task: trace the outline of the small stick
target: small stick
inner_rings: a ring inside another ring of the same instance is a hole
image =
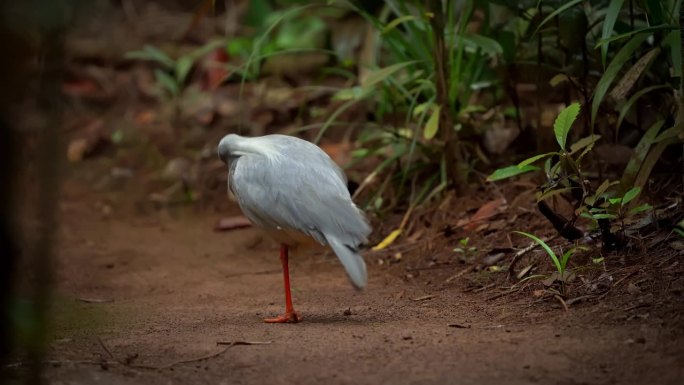
[[[505,296],[513,293],[519,291],[519,289],[515,290],[511,290],[500,293],[490,297],[486,298],[485,301],[489,301]]]
[[[608,290],[599,296],[598,299],[599,300],[603,299],[613,288],[615,288],[621,283],[628,278],[634,275],[638,272],[638,270],[634,270],[622,278],[615,282],[612,286],[608,288]]]
[[[452,323],[447,325],[449,327],[450,327],[462,329],[468,329],[472,327],[469,325],[464,325],[455,323]]]
[[[473,267],[468,267],[450,277],[445,280],[445,283],[449,283],[454,280],[473,270],[475,268]]]
[[[449,264],[442,264],[440,265],[430,266],[418,267],[410,268],[406,268],[406,271],[411,272],[415,271],[434,270],[444,269],[453,267],[453,265]]]
[[[97,340],[100,345],[105,352],[106,352],[108,356],[118,362],[118,360],[116,360],[114,356],[108,348],[100,337],[97,337]]]
[[[513,276],[515,266],[519,261],[523,255],[536,248],[540,246],[537,242],[532,242],[531,244],[522,249],[515,253],[513,259],[510,264],[508,270],[510,276]],[[546,239],[541,239],[546,243],[556,238],[559,235],[557,234],[553,236]]]
[[[435,297],[435,295],[426,295],[424,296],[423,296],[415,298],[411,298],[412,301],[422,301],[430,299]]]
[[[496,286],[496,283],[492,283],[492,284],[487,285],[477,288],[471,291],[474,293],[477,293],[483,291],[484,291],[493,287]]]
[[[220,345],[236,346],[241,345],[268,345],[273,343],[273,341],[217,341],[216,344],[217,346]]]
[[[114,299],[109,299],[89,298],[77,298],[79,301],[87,303],[109,303],[114,302]]]

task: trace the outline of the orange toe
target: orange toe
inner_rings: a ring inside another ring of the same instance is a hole
[[[266,323],[296,323],[302,320],[301,316],[296,312],[292,311],[291,311],[277,317],[264,319],[265,324]]]

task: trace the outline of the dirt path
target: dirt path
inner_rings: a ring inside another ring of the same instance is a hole
[[[485,301],[486,294],[465,294],[457,286],[438,289],[426,285],[404,282],[395,270],[371,264],[369,289],[359,294],[348,283],[341,268],[331,256],[301,256],[293,258],[294,302],[305,321],[295,325],[267,325],[260,319],[282,312],[281,278],[276,246],[251,229],[216,234],[210,229],[220,214],[181,212],[174,216],[162,212],[151,215],[129,215],[123,210],[104,220],[95,203],[100,197],[84,187],[68,186],[61,209],[63,220],[58,262],[59,293],[55,305],[55,341],[51,344],[50,359],[62,362],[48,367],[47,375],[54,383],[67,384],[451,384],[684,384],[684,349],[681,314],[668,321],[649,314],[648,308],[626,321],[609,303],[573,307],[568,313],[545,304],[510,300]],[[217,341],[271,341],[270,345],[235,346],[212,358],[188,363],[177,362],[213,354],[224,349]],[[128,361],[133,365],[73,363],[67,361],[102,361]],[[430,294],[434,297],[420,301],[412,300]],[[469,328],[448,327],[452,322]],[[166,367],[158,370],[134,366]]]

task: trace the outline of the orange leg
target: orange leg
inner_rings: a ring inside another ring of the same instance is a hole
[[[294,323],[298,322],[302,319],[297,312],[295,312],[292,304],[289,275],[288,258],[288,246],[284,244],[281,244],[280,251],[280,256],[284,278],[284,284],[286,304],[286,310],[285,314],[274,318],[268,318],[263,321],[267,323]]]

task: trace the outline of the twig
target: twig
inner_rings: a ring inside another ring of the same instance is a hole
[[[615,288],[621,283],[628,278],[634,275],[638,272],[638,270],[634,270],[622,278],[617,281],[602,294],[598,297],[599,300],[603,299],[613,288]]]
[[[467,329],[471,328],[471,325],[464,325],[455,323],[452,323],[447,325],[449,327],[450,327],[462,329]]]
[[[217,341],[216,344],[217,346],[220,345],[236,346],[241,345],[268,345],[273,343],[273,341]]]
[[[411,298],[412,301],[422,301],[434,298],[436,296],[434,295],[426,295],[424,296],[423,296],[415,298]]]
[[[441,265],[429,266],[409,268],[404,269],[409,272],[416,271],[433,270],[444,269],[453,267],[453,265],[449,264],[439,264]]]
[[[566,301],[566,304],[569,306],[577,302],[579,302],[586,299],[590,299],[596,297],[595,295],[583,295],[585,296],[581,296],[573,298],[572,298]]]
[[[41,364],[48,365],[53,365],[57,366],[70,364],[73,365],[94,365],[103,366],[124,365],[120,362],[116,361],[105,361],[83,360],[45,360],[40,362]],[[25,361],[18,361],[20,362],[11,363],[4,366],[4,368],[9,369],[18,368],[30,364]]]
[[[524,248],[515,253],[510,265],[509,264],[508,272],[510,276],[514,276],[514,270],[515,266],[519,261],[522,257],[524,255],[534,249],[540,246],[537,242],[533,242]],[[550,242],[558,236],[557,234],[545,239],[541,239],[546,243]]]
[[[88,298],[75,298],[79,301],[87,303],[109,303],[114,302],[114,299],[108,299]]]
[[[477,288],[471,291],[474,293],[477,293],[483,291],[484,291],[493,287],[496,286],[496,283],[492,283],[492,284],[487,285]]]
[[[229,278],[242,276],[255,275],[267,275],[272,274],[279,273],[283,270],[279,269],[274,269],[272,270],[267,270],[252,272],[246,272],[227,274],[223,277],[225,278]]]
[[[111,358],[115,360],[115,364],[118,364],[133,368],[157,370],[167,369],[177,365],[201,361],[217,357],[226,352],[226,351],[234,346],[243,345],[260,345],[271,344],[272,341],[261,342],[259,341],[234,341],[230,342],[218,341],[216,345],[226,345],[223,349],[213,353],[198,357],[176,361],[162,366],[158,366],[139,364],[132,364],[129,362],[123,362],[115,358],[112,353],[106,345],[103,340],[98,337],[98,341],[102,348]],[[97,362],[97,364],[104,365],[113,364],[110,362],[105,361],[103,362]],[[84,361],[81,363],[94,363],[96,362]]]
[[[105,352],[106,352],[108,356],[118,362],[112,353],[100,337],[97,337],[97,340],[100,345]]]
[[[515,290],[511,290],[500,293],[490,297],[486,298],[485,301],[489,301],[511,294],[515,292],[517,292],[521,289],[517,289]]]
[[[445,283],[449,283],[454,280],[473,270],[474,267],[469,267],[462,270],[454,275],[450,277],[445,280]]]
[[[627,308],[623,309],[624,312],[626,312],[640,308],[645,307],[649,307],[652,305],[648,303],[639,303],[641,304],[634,305]]]

